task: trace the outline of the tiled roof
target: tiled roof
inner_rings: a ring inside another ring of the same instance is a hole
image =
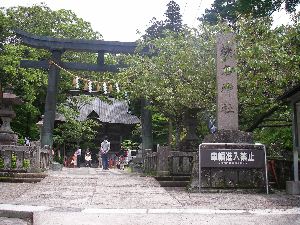
[[[86,120],[91,113],[99,119],[99,121],[109,123],[131,124],[135,124],[140,123],[140,119],[137,117],[128,113],[128,105],[126,101],[122,101],[114,99],[111,98],[109,103],[103,101],[98,98],[96,98],[89,104],[88,104],[81,108],[80,113],[79,120],[81,121]]]

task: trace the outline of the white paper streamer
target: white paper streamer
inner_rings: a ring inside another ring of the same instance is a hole
[[[103,84],[103,88],[104,94],[105,94],[109,93],[107,91],[107,85],[105,81]]]
[[[115,84],[117,92],[118,94],[120,91],[118,83]]]
[[[79,89],[79,78],[80,77],[76,76],[75,81],[76,87],[75,85],[76,89]]]
[[[92,83],[89,79],[88,84],[88,90],[91,94],[92,90]]]

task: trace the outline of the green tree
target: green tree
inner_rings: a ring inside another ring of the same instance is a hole
[[[227,22],[233,25],[238,19],[238,17],[242,16],[251,15],[256,18],[261,17],[270,16],[274,12],[279,10],[283,3],[287,12],[290,13],[295,12],[297,6],[300,2],[299,0],[263,0],[265,1],[257,0],[215,0],[210,9],[206,9],[204,15],[199,20],[208,22],[212,24],[216,24],[219,22]]]
[[[0,11],[0,70],[0,82],[4,88],[11,86],[15,94],[21,96],[25,105],[17,107],[17,118],[14,119],[12,125],[14,130],[22,136],[28,136],[32,139],[39,138],[35,124],[44,110],[45,99],[47,84],[47,71],[34,69],[26,69],[18,67],[21,59],[40,60],[50,58],[50,53],[44,50],[35,49],[19,44],[13,32],[14,29],[19,29],[34,34],[60,38],[97,39],[103,38],[99,33],[93,31],[90,24],[75,15],[72,11],[66,10],[62,10],[54,11],[45,5],[41,4],[30,7],[20,7],[2,8]],[[67,73],[61,70],[61,78],[58,98],[59,102],[64,102],[67,94],[71,87],[72,79]],[[63,60],[67,61],[96,62],[96,56],[92,54],[81,54],[71,52],[63,55]],[[100,74],[93,74],[94,78]]]
[[[245,130],[252,131],[266,119],[277,112],[279,117],[282,113],[279,109],[282,109],[281,102],[277,100],[285,91],[299,82],[300,73],[299,72],[299,46],[295,43],[299,42],[298,32],[299,30],[299,20],[296,19],[294,24],[290,26],[283,26],[272,29],[272,20],[265,18],[260,18],[253,20],[247,18],[238,22],[239,30],[237,37],[238,44],[239,90],[240,113],[241,127]]]
[[[91,101],[91,97],[82,95],[83,96],[78,96],[67,99],[69,100],[64,104],[60,104],[58,112],[65,117],[65,121],[57,126],[54,131],[54,142],[57,144],[63,144],[69,146],[72,150],[77,146],[85,147],[89,147],[93,146],[93,144],[99,123],[95,120],[89,119],[82,121],[79,119],[79,115],[80,109]]]
[[[170,1],[167,5],[167,9],[163,16],[167,19],[159,21],[155,18],[150,21],[151,25],[147,28],[143,37],[144,41],[162,38],[166,37],[166,33],[169,32],[176,34],[182,33],[184,29],[182,23],[182,16],[180,12],[180,8],[178,4],[174,1]],[[162,144],[166,144],[166,138],[163,142],[163,136],[169,136],[169,145],[171,140],[171,133],[167,134],[165,129],[160,124],[166,124],[166,117],[161,115],[160,111],[156,110],[153,107],[151,110],[153,114],[152,119],[152,128],[153,132],[154,143]],[[145,49],[153,48],[147,53],[149,57],[156,55],[155,46],[148,42],[148,45],[144,45]],[[169,127],[168,131],[172,133],[172,123],[169,119]],[[148,98],[146,96],[141,98]]]
[[[178,33],[182,31],[183,29],[182,20],[182,16],[180,12],[180,8],[178,4],[174,1],[170,1],[167,5],[167,9],[165,13],[166,18],[165,23],[165,29]]]
[[[279,27],[272,29],[272,20],[265,18],[259,18],[254,20],[249,18],[238,21],[239,30],[238,41],[239,77],[239,103],[240,125],[241,129],[254,132],[256,135],[257,140],[269,146],[270,155],[276,155],[284,149],[292,150],[292,135],[285,135],[290,131],[291,119],[290,107],[283,104],[278,98],[287,90],[299,83],[300,79],[299,66],[299,39],[299,14],[295,16],[293,25]],[[280,141],[275,139],[281,137]]]
[[[154,16],[150,22],[151,25],[145,30],[145,34],[142,39],[152,39],[164,37],[164,32],[167,31],[171,31],[176,33],[183,32],[182,16],[180,12],[180,8],[178,4],[174,1],[170,1],[167,5],[167,9],[165,13],[164,14],[166,18],[167,19],[163,20],[158,21]]]
[[[144,39],[154,38],[158,38],[161,37],[164,29],[164,23],[163,21],[159,21],[154,17],[153,17],[150,22],[151,25],[145,30],[145,34],[143,36]]]
[[[163,116],[171,119],[174,124],[182,124],[184,115],[188,109],[202,109],[214,107],[215,91],[215,81],[214,77],[216,72],[215,67],[215,33],[207,27],[201,32],[197,32],[191,31],[179,34],[170,32],[166,33],[166,37],[157,39],[149,40],[142,43],[141,50],[146,46],[152,46],[155,54],[150,53],[151,56],[146,55],[136,55],[129,57],[129,61],[130,67],[123,72],[123,85],[130,91],[132,98],[139,98],[144,97],[152,101],[152,110],[156,112],[160,112]]]
[[[234,31],[223,24],[212,26],[204,23],[197,29],[180,35],[169,33],[163,38],[142,42],[141,50],[146,46],[151,46],[151,50],[156,53],[150,57],[142,54],[132,56],[129,60],[130,67],[123,74],[124,84],[135,97],[145,96],[153,102],[152,107],[158,109],[164,116],[180,121],[186,109],[198,109],[200,116],[205,117],[207,113],[215,112],[216,102],[216,75],[215,42],[217,33]],[[238,66],[239,114],[241,130],[255,131],[268,117],[286,118],[288,114],[278,99],[287,89],[298,82],[300,77],[299,70],[299,46],[295,43],[299,43],[299,17],[295,18],[295,24],[272,29],[272,20],[268,17],[255,19],[251,18],[240,19],[236,25],[237,54]],[[202,132],[207,132],[207,128],[202,127]]]

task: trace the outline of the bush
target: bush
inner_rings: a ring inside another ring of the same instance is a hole
[[[28,169],[30,166],[30,160],[28,159],[24,159],[23,162],[23,168]]]
[[[16,154],[13,153],[11,157],[11,168],[14,169],[17,167],[16,163],[17,159]]]
[[[4,168],[4,160],[1,156],[0,159],[0,168]]]

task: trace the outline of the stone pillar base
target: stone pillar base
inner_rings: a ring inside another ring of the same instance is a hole
[[[287,181],[286,184],[286,190],[287,194],[296,195],[300,194],[300,181]]]
[[[34,167],[27,170],[29,171],[27,172],[32,173],[41,173],[42,172],[41,168]]]
[[[61,171],[63,166],[63,165],[56,162],[52,162],[54,163],[50,164],[50,169],[54,171]]]

